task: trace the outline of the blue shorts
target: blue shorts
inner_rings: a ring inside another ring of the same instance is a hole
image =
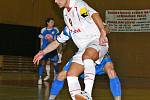
[[[100,75],[105,74],[104,69],[106,63],[108,62],[112,62],[112,60],[109,55],[108,52],[104,57],[100,64],[96,64],[95,68],[96,66],[96,75]],[[71,58],[65,66],[64,66],[63,70],[68,71],[72,62],[72,60]],[[81,74],[80,77],[83,78],[84,76],[84,74]]]
[[[112,62],[112,59],[110,57],[106,57],[105,59],[105,56],[100,64],[96,64],[95,69],[96,67],[96,75],[100,75],[105,74],[104,69],[104,68],[106,64],[106,63],[111,62]]]
[[[45,60],[44,61],[50,60],[50,61],[55,63],[58,62],[59,59],[57,51],[56,52],[55,50],[45,55],[41,60],[41,61]]]

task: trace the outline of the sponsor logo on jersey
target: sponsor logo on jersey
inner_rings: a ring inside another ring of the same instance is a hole
[[[86,8],[84,7],[80,9],[80,15],[85,18],[86,17],[88,16],[88,12]]]
[[[52,35],[56,34],[54,33],[56,32],[52,31]]]

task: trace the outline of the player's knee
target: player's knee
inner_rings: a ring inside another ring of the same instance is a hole
[[[115,71],[112,63],[107,63],[105,68],[104,69],[108,75],[110,77],[108,78],[112,78],[116,77],[116,72]]]
[[[116,77],[116,73],[114,69],[112,68],[113,69],[109,69],[107,72],[107,73],[110,79],[111,78],[115,78]]]
[[[87,59],[91,59],[91,57],[89,55],[83,54],[82,58],[83,60]]]
[[[66,79],[66,72],[62,72],[64,71],[61,72],[58,74],[57,79],[62,81]]]
[[[67,77],[70,76],[74,76],[72,72],[67,72]]]
[[[86,54],[86,53],[82,55],[82,60],[89,59],[95,60],[94,61],[98,59],[98,57],[97,53],[92,53]]]
[[[76,73],[77,72],[72,71],[68,71],[67,73],[67,77],[70,76],[77,76]]]

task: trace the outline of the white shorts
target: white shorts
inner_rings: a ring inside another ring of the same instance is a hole
[[[80,50],[79,48],[78,52],[73,56],[73,59],[72,62],[75,62],[82,65],[84,65],[82,60],[82,55],[83,55],[83,53],[84,53],[86,48],[93,48],[96,49],[98,53],[99,52],[99,58],[103,57],[107,53],[108,50],[108,43],[106,44],[106,46],[101,46],[101,45],[99,45],[99,39],[94,40],[94,41],[90,42],[85,49]],[[100,63],[97,60],[96,62]],[[99,51],[100,51],[100,52]],[[99,60],[99,59],[98,59]]]

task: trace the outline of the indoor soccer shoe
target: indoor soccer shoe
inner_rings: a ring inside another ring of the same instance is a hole
[[[44,81],[48,81],[50,78],[50,76],[46,76],[44,79]]]
[[[42,85],[42,80],[43,79],[39,78],[38,83],[38,85]]]
[[[92,100],[92,97],[85,91],[81,91],[81,96],[82,94],[85,98],[86,96],[86,100]]]
[[[91,98],[88,93],[84,91],[81,91],[81,94],[75,95],[76,100],[92,100],[92,96]]]

